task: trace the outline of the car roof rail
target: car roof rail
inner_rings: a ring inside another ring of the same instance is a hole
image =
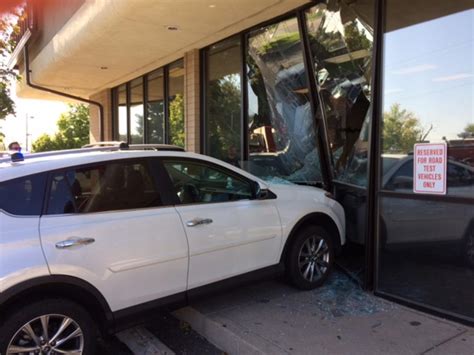
[[[121,141],[98,141],[100,142],[91,143],[83,146],[82,148],[110,147],[117,147],[120,149],[143,150],[168,151],[184,151],[184,148],[180,147],[176,145],[164,144],[129,144],[125,142]]]
[[[62,150],[35,153],[27,154],[23,154],[23,160],[27,160],[37,158],[60,155],[73,154],[78,154],[86,152],[105,151],[134,150],[172,151],[183,152],[184,148],[175,145],[159,144],[129,144],[125,142],[116,141],[110,141],[108,142],[98,142],[85,145],[81,148]],[[14,157],[13,158],[14,153],[6,152],[0,159],[0,163],[8,163],[13,161]],[[23,161],[19,159],[15,161]]]
[[[121,141],[97,141],[99,142],[90,143],[82,146],[82,148],[90,148],[109,147],[114,147],[122,149],[128,149],[129,146],[127,142]]]

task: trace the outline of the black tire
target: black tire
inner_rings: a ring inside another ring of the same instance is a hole
[[[0,354],[7,354],[7,349],[13,345],[25,347],[37,347],[39,342],[43,342],[42,349],[46,347],[57,346],[62,350],[67,350],[69,351],[82,348],[82,354],[87,355],[91,355],[95,354],[96,348],[97,329],[95,324],[88,312],[81,306],[68,300],[58,299],[47,299],[20,306],[13,306],[8,312],[0,325]],[[56,334],[63,320],[68,319],[73,320],[50,345],[42,339],[43,334],[41,320],[45,315],[50,315],[47,320],[49,337],[51,341],[54,334]],[[35,343],[32,336],[27,336],[21,329],[29,323],[37,338]],[[63,340],[79,328],[82,336],[74,336],[59,345],[59,340]]]
[[[332,270],[334,259],[334,245],[332,237],[324,228],[317,226],[309,226],[298,231],[289,248],[286,260],[286,273],[291,283],[299,289],[308,290],[321,286],[326,280]],[[306,257],[307,251],[314,245],[313,241],[316,241],[316,249],[322,242],[322,247],[327,247],[327,249],[322,249],[318,251],[313,249],[312,253]],[[310,264],[314,265],[312,268]]]

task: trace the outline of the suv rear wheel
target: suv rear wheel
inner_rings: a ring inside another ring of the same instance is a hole
[[[287,274],[290,280],[296,287],[306,290],[312,289],[322,285],[329,275],[332,269],[334,257],[333,241],[330,234],[324,228],[317,226],[309,226],[299,231],[291,245],[286,263]]]
[[[95,324],[87,311],[77,304],[67,300],[55,299],[48,299],[29,304],[24,307],[17,307],[16,312],[10,312],[0,326],[0,354],[62,354],[67,353],[78,354],[91,354],[95,353],[95,347],[97,334]]]

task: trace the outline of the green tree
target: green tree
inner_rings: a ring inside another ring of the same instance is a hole
[[[468,124],[464,129],[464,131],[459,134],[458,133],[458,137],[465,139],[464,138],[474,137],[474,124]]]
[[[19,28],[16,24],[21,15],[21,10],[16,7],[18,4],[14,1],[7,1],[1,9],[0,7],[0,120],[4,120],[8,115],[15,114],[15,104],[11,97],[11,91],[10,93],[11,84],[14,80],[18,80],[19,76],[12,70],[7,65],[8,60],[16,44],[17,37],[15,35],[19,32]],[[0,142],[3,142],[4,135],[0,131]]]
[[[35,152],[79,148],[89,142],[89,119],[90,121],[88,106],[83,104],[74,105],[70,104],[68,112],[62,114],[57,122],[58,132],[52,136],[45,134],[39,137],[32,145],[32,150]]]
[[[241,130],[240,112],[241,102],[240,77],[236,74],[231,74],[217,80],[210,81],[209,85],[208,108],[209,106],[208,119],[208,127],[210,152],[214,156],[220,158],[225,158],[228,150],[232,145],[238,150],[240,146]]]
[[[170,142],[175,145],[183,147],[185,146],[184,117],[184,99],[182,94],[176,94],[173,100],[170,101],[169,109],[170,111],[169,115],[170,135]]]
[[[401,108],[400,104],[396,103],[391,106],[390,111],[383,114],[383,153],[408,153],[413,151],[414,144],[418,142],[424,141],[431,130],[432,126],[427,130],[423,128],[418,118],[413,113]]]

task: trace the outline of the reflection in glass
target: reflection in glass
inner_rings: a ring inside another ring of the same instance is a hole
[[[147,141],[148,143],[161,144],[165,143],[165,131],[164,108],[164,82],[163,69],[158,69],[148,75],[148,99],[147,103],[148,117],[148,126]]]
[[[248,104],[249,116],[248,129],[249,151],[249,171],[262,177],[280,177],[294,182],[313,183],[321,180],[319,157],[316,145],[316,132],[310,102],[302,51],[302,45],[296,17],[291,19],[253,31],[248,38],[247,70],[248,84]]]
[[[170,144],[172,144],[184,147],[185,141],[185,136],[184,127],[185,123],[184,112],[184,63],[182,59],[169,66],[169,130]]]
[[[120,141],[127,141],[127,134],[128,130],[127,125],[127,106],[126,89],[126,85],[124,84],[119,86],[117,90],[118,96],[118,132]]]
[[[241,49],[239,36],[216,44],[210,47],[206,53],[207,65],[206,96],[206,146],[208,154],[232,164],[238,166],[241,159],[240,144],[242,134],[241,133],[241,57],[240,51]]]
[[[320,88],[320,95],[326,118],[329,142],[332,155],[336,179],[362,186],[367,187],[368,129],[370,122],[370,114],[371,76],[370,72],[373,40],[372,31],[359,17],[357,2],[350,7],[341,2],[341,6],[332,6],[330,11],[325,3],[311,8],[306,13],[307,24],[311,49],[317,82]]]
[[[409,2],[388,0],[386,12],[387,19],[384,37],[384,55],[382,145],[380,184],[384,191],[380,202],[380,244],[378,289],[388,293],[474,319],[474,165],[474,108],[472,101],[474,90],[474,31],[474,11],[468,2],[435,0],[430,2],[431,12],[414,11]],[[413,195],[414,145],[419,142],[430,143],[446,142],[447,148],[447,196]]]
[[[144,116],[143,93],[143,78],[141,77],[131,81],[130,86],[131,93],[130,98],[130,131],[131,143],[144,143]]]

